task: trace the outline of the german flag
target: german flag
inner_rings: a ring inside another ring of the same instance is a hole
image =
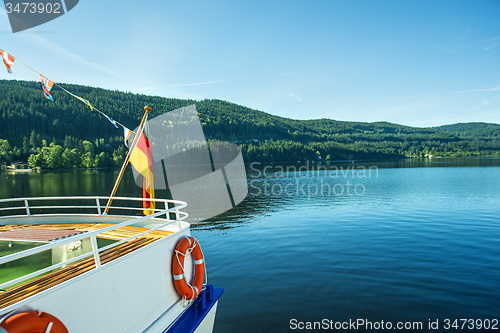
[[[155,199],[154,189],[153,172],[153,167],[150,143],[142,131],[136,146],[130,158],[130,162],[139,174],[140,173],[143,177],[143,198],[149,199],[147,198]],[[151,209],[155,209],[155,202],[151,201],[143,201],[144,215],[150,215],[155,212]]]

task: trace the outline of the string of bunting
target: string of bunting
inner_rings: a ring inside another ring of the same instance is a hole
[[[0,54],[7,69],[8,73],[13,74],[11,67],[13,66],[15,60],[16,60],[34,72],[40,75],[42,86],[43,93],[46,98],[53,102],[55,102],[50,92],[54,85],[82,102],[88,106],[89,106],[92,111],[96,111],[102,115],[112,124],[117,128],[122,127],[123,129],[125,144],[128,147],[127,141],[131,134],[136,132],[129,129],[119,122],[114,120],[103,112],[95,107],[87,100],[74,94],[58,84],[50,80],[44,76],[39,72],[1,49],[0,50]]]

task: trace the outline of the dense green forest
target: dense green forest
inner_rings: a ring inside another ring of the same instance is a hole
[[[276,116],[220,100],[183,100],[127,93],[77,85],[61,85],[66,89],[90,101],[94,106],[131,129],[137,127],[146,104],[153,108],[150,118],[186,105],[195,104],[207,139],[236,142],[240,145],[246,162],[258,161],[263,162],[290,163],[309,160],[390,159],[396,158],[436,156],[448,157],[475,156],[500,156],[500,124],[473,123],[449,125],[432,128],[417,128],[384,122],[369,123],[337,121],[328,119],[308,120],[296,120]],[[118,130],[101,115],[65,92],[55,87],[52,91],[55,103],[44,98],[39,82],[0,80],[0,159],[9,162],[16,160],[28,161],[30,166],[46,168],[107,167],[120,165],[126,154],[121,126]]]

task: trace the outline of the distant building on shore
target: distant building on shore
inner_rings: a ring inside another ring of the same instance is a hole
[[[30,168],[27,162],[15,161],[17,162],[12,162],[9,168],[12,169],[19,170],[30,169]]]

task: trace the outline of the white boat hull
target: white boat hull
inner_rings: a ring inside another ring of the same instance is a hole
[[[195,331],[195,333],[212,333],[214,325],[218,302],[215,303],[215,304],[206,316],[205,318]]]
[[[182,238],[190,235],[189,223],[179,220],[164,226],[165,220],[157,218],[148,218],[138,224],[143,228],[153,228],[158,225],[159,231],[167,232],[166,236],[157,238],[149,244],[126,253],[116,258],[74,277],[63,280],[53,287],[34,293],[12,304],[6,305],[0,308],[0,318],[9,316],[12,312],[27,309],[32,309],[56,316],[71,333],[95,333],[126,332],[130,333],[157,332],[212,332],[217,308],[218,299],[222,293],[222,289],[207,285],[197,299],[187,304],[177,293],[172,278],[172,261],[178,241]],[[112,224],[126,223],[131,219],[124,216],[64,215],[55,216],[34,216],[30,215],[7,217],[1,219],[1,224],[16,225],[40,225],[50,221],[54,224],[72,222],[87,223],[91,221]],[[187,281],[192,280],[194,272],[192,260],[186,260],[184,269]],[[73,239],[87,237],[85,233],[63,239],[56,242],[69,242]]]

